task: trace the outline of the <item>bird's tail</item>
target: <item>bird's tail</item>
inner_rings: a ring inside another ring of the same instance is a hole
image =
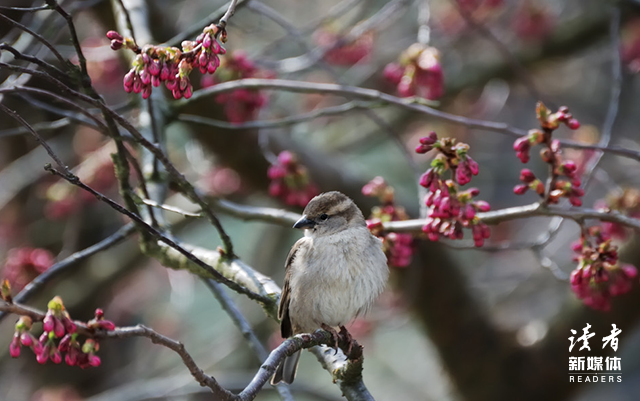
[[[285,358],[280,364],[276,370],[272,378],[271,383],[273,386],[281,382],[291,384],[294,379],[296,374],[301,351],[297,351],[292,355]]]

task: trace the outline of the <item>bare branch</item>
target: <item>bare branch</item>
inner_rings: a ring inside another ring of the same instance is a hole
[[[364,109],[369,109],[379,107],[380,103],[370,102],[351,101],[337,106],[332,106],[318,109],[308,112],[273,120],[253,121],[238,124],[220,120],[216,120],[209,118],[195,115],[183,114],[178,115],[176,119],[180,121],[196,123],[224,129],[242,130],[247,129],[266,129],[283,127],[300,123],[326,116],[331,116],[343,114],[353,110]]]
[[[227,23],[229,18],[234,15],[238,0],[231,0],[227,10],[218,23],[218,24],[222,29],[226,28]]]
[[[505,221],[522,218],[545,216],[558,216],[571,219],[577,222],[581,222],[587,219],[596,219],[620,224],[636,230],[640,230],[640,220],[626,216],[616,211],[603,211],[591,209],[574,208],[568,209],[553,205],[544,206],[540,203],[536,203],[524,206],[520,206],[482,213],[476,214],[485,224],[497,224]],[[413,220],[397,221],[382,223],[385,230],[396,232],[420,232],[425,222],[422,218]]]
[[[406,109],[423,113],[437,119],[464,126],[468,128],[495,132],[517,137],[526,135],[528,131],[513,127],[507,124],[463,117],[438,110],[423,104],[423,99],[409,98],[401,98],[372,89],[343,85],[276,79],[258,79],[250,78],[230,81],[197,91],[193,95],[190,99],[177,101],[174,108],[178,113],[185,108],[192,102],[205,97],[244,88],[253,89],[274,89],[300,93],[319,93],[380,101]],[[620,147],[611,146],[605,147],[595,144],[588,144],[566,140],[559,141],[563,146],[573,148],[599,150],[640,161],[640,152]]]
[[[247,295],[251,299],[255,300],[262,304],[265,308],[273,309],[274,299],[267,296],[258,294],[225,277],[210,265],[204,262],[188,251],[176,242],[145,222],[141,217],[123,207],[116,202],[83,183],[74,174],[64,174],[47,165],[46,170],[91,193],[99,200],[106,203],[115,210],[125,215],[130,218],[140,226],[144,228],[146,232],[172,248],[203,269],[209,277],[213,278],[237,292]]]

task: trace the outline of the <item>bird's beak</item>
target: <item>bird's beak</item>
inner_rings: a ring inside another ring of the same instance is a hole
[[[313,228],[316,224],[317,223],[313,220],[308,219],[306,215],[303,215],[293,226],[293,228],[300,229],[305,228]]]

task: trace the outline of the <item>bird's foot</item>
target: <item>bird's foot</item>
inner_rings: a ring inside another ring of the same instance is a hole
[[[339,334],[347,345],[347,348],[345,354],[348,357],[351,353],[353,349],[354,341],[353,337],[352,336],[346,328],[345,326],[340,326],[340,329]]]
[[[334,344],[333,348],[334,348],[335,352],[334,356],[337,352],[339,344],[339,336],[335,329],[334,329],[330,326],[329,326],[324,323],[321,326],[322,329],[327,331],[331,334]]]

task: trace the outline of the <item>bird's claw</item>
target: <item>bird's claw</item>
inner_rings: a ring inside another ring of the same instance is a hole
[[[335,351],[334,355],[336,355],[338,350],[339,342],[339,336],[335,329],[323,323],[321,326],[321,328],[327,331],[331,334],[334,344],[333,348]]]
[[[340,326],[340,330],[339,334],[344,340],[347,344],[346,356],[348,357],[351,353],[352,352],[354,339],[348,331],[345,326]]]

